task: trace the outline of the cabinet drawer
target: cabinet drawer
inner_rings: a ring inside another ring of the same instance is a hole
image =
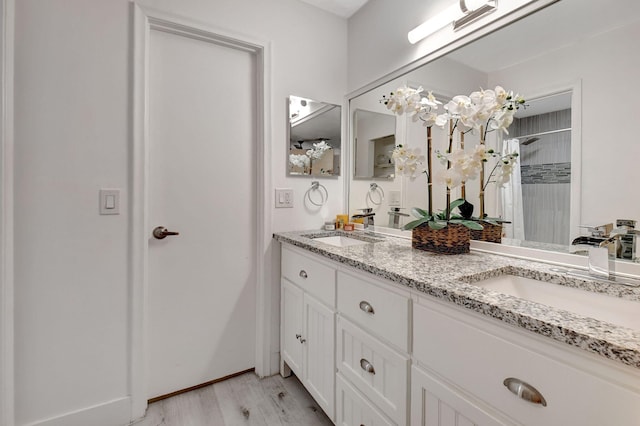
[[[403,351],[409,352],[409,344],[410,300],[408,296],[403,296],[355,276],[339,271],[338,276],[338,311],[348,317],[359,325],[372,332],[387,341],[395,345]]]
[[[389,420],[381,413],[342,377],[339,373],[336,377],[337,407],[336,425],[343,426],[395,426],[396,424]]]
[[[299,253],[286,246],[283,245],[282,252],[282,275],[286,278],[299,286],[305,291],[327,304],[328,306],[335,307],[335,278],[336,274],[335,269],[317,260]]]
[[[346,319],[339,316],[337,323],[337,352],[336,359],[338,371],[345,377],[376,406],[398,424],[406,424],[408,405],[408,381],[409,359],[378,340]]]
[[[471,316],[434,304],[430,307],[414,304],[414,358],[425,366],[466,391],[513,418],[528,425],[564,425],[599,426],[608,424],[625,425],[637,424],[640,414],[640,394],[634,392],[575,367],[579,361],[570,362],[577,355],[567,351],[567,358],[556,359],[534,350],[537,340],[531,339],[531,349],[502,338],[512,332],[506,329],[503,334],[497,335],[502,328],[486,327],[488,331],[479,328],[484,323]],[[545,399],[547,405],[537,404],[522,399],[510,392],[503,383],[508,377],[523,381],[537,389]]]

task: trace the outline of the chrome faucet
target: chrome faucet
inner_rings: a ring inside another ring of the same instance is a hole
[[[588,270],[591,275],[601,278],[612,280],[614,279],[615,275],[616,241],[624,234],[618,233],[612,233],[598,244],[588,247]],[[610,250],[612,246],[614,250]]]
[[[574,246],[571,252],[574,253],[587,253],[591,247],[597,247],[606,240],[613,229],[613,224],[604,224],[606,225],[592,226],[588,226],[582,225],[581,228],[585,228],[589,232],[589,236],[580,236],[576,238],[571,242],[571,246]]]
[[[615,262],[621,249],[623,239],[629,236],[629,230],[622,228],[610,230],[606,230],[607,234],[603,235],[605,233],[599,235],[592,232],[592,236],[584,236],[576,238],[572,241],[572,246],[582,247],[582,249],[572,251],[575,253],[582,251],[588,251],[588,271],[572,270],[565,271],[567,274],[581,278],[590,278],[635,287],[640,287],[640,280],[615,275]]]
[[[399,228],[400,226],[400,217],[407,217],[410,215],[405,213],[400,212],[401,208],[399,207],[391,207],[391,209],[389,213],[388,211],[389,219],[389,227],[392,228]]]
[[[363,211],[363,213],[362,214],[358,214],[352,215],[352,219],[360,219],[360,218],[364,219],[364,223],[363,224],[365,229],[369,227],[370,226],[374,226],[374,219],[375,213],[373,213],[373,209],[371,208],[365,208],[361,209],[358,209]]]

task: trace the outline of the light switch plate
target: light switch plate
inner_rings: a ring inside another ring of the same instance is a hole
[[[389,200],[388,205],[391,207],[400,207],[401,205],[401,193],[402,192],[393,190],[394,191],[389,191]]]
[[[293,208],[293,189],[285,188],[275,188],[275,208]]]
[[[116,215],[120,214],[120,189],[100,189],[99,194],[99,211],[100,215]]]

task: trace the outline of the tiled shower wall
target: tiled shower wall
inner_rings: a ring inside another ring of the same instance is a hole
[[[571,127],[571,111],[568,109],[514,120],[510,133],[521,140],[520,153],[525,239],[532,241],[562,244],[570,244],[569,237],[571,162],[571,130],[545,135],[539,135],[539,140],[527,145],[521,144],[528,139],[519,135],[532,135]]]

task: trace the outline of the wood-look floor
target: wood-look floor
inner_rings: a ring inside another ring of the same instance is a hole
[[[301,426],[329,426],[333,424],[308,393],[294,375],[288,378],[283,378],[279,375],[260,379],[252,372],[244,374],[206,387],[158,401],[150,404],[144,419],[133,426],[235,426],[239,425],[266,426],[290,425]]]

